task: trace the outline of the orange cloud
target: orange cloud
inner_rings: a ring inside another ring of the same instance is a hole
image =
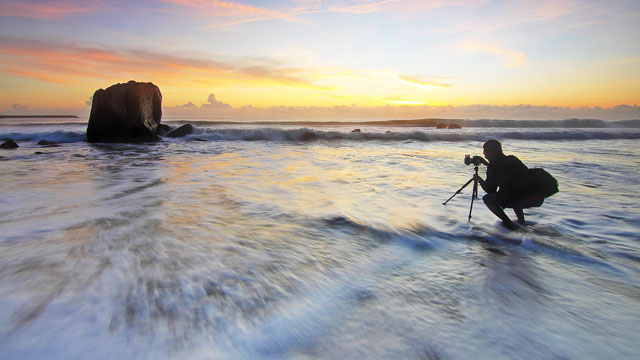
[[[0,38],[0,71],[9,74],[31,77],[47,82],[60,83],[81,83],[91,79],[118,79],[133,77],[148,77],[156,81],[176,84],[228,82],[232,81],[236,83],[257,81],[297,86],[306,86],[313,87],[313,80],[303,75],[308,71],[286,67],[275,63],[261,63],[257,60],[229,59],[225,61],[217,61],[204,58],[198,59],[181,57],[136,49],[113,49],[45,42],[41,41]]]
[[[332,104],[357,103],[362,104],[399,103],[397,99],[410,99],[402,103],[423,103],[421,90],[451,87],[436,76],[428,77],[399,77],[394,70],[360,70],[337,67],[293,67],[270,59],[257,59],[196,57],[183,57],[140,49],[117,49],[95,46],[68,44],[0,37],[0,73],[57,84],[71,85],[76,88],[91,88],[97,83],[118,82],[134,79],[141,81],[151,81],[170,89],[179,96],[174,101],[186,102],[194,94],[217,89],[235,104],[258,100],[260,105],[281,103],[296,104]]]
[[[41,19],[45,19],[60,18],[73,15],[97,11],[98,5],[92,1],[79,2],[62,0],[45,2],[29,0],[7,0],[0,2],[0,16],[15,17],[21,17]]]

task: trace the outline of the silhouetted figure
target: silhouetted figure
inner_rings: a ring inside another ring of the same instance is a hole
[[[503,154],[501,143],[496,140],[489,140],[483,145],[485,159],[481,160],[487,167],[486,180],[474,175],[483,189],[487,193],[483,198],[484,203],[497,217],[501,219],[506,227],[513,230],[515,226],[509,217],[504,212],[503,208],[513,208],[519,223],[524,225],[525,221],[523,209],[525,208],[542,206],[545,196],[534,192],[535,185],[528,168],[516,156]]]

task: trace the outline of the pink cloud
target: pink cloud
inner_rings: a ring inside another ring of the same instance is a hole
[[[92,1],[83,1],[83,2],[63,0],[43,2],[44,1],[24,0],[2,0],[0,3],[0,16],[33,18],[38,19],[48,19],[61,18],[78,14],[94,12],[98,8],[97,4]]]
[[[243,4],[238,2],[213,0],[163,0],[166,2],[186,8],[203,12],[217,16],[227,17],[257,15],[277,15],[281,13],[267,9]]]
[[[34,78],[46,82],[70,84],[84,82],[90,79],[119,79],[133,76],[152,78],[175,84],[196,83],[206,80],[228,81],[232,79],[237,82],[258,80],[300,86],[313,86],[314,79],[305,75],[314,72],[303,69],[294,69],[274,62],[238,59],[214,60],[207,58],[182,57],[139,49],[115,49],[92,46],[83,46],[49,42],[0,37],[0,72],[15,75]]]
[[[240,5],[236,3],[224,3],[227,4],[233,4],[238,7],[231,7],[235,9],[249,10],[243,13],[242,12],[232,13],[227,11],[219,4],[223,2],[215,1],[183,0],[165,0],[170,2],[193,7],[201,7],[203,2],[209,4],[211,9],[218,9],[212,14],[223,16],[236,16],[234,17],[248,16],[248,18],[241,19],[234,21],[206,26],[210,28],[223,27],[246,23],[268,20],[279,19],[285,19],[291,21],[304,21],[299,18],[305,15],[325,13],[334,13],[365,14],[383,11],[389,5],[400,2],[400,0],[386,0],[359,2],[347,1],[297,1],[298,6],[283,9],[278,11],[265,9],[252,8],[244,9],[244,5]]]

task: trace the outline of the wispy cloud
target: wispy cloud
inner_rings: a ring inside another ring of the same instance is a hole
[[[0,16],[13,17],[19,17],[41,19],[63,18],[68,16],[92,12],[96,11],[99,7],[98,3],[91,1],[80,1],[63,0],[45,1],[23,0],[0,0]]]
[[[113,48],[97,46],[57,43],[11,38],[0,38],[0,71],[9,74],[30,77],[47,82],[68,84],[73,83],[82,83],[92,79],[119,79],[133,77],[143,77],[155,79],[155,81],[186,85],[204,81],[211,82],[224,82],[263,81],[288,85],[313,87],[313,80],[303,75],[309,71],[288,67],[273,61],[262,61],[254,59],[225,59],[213,60],[209,58],[182,57],[143,49]]]
[[[165,1],[188,8],[206,12],[217,17],[230,18],[230,17],[241,18],[235,20],[206,26],[203,28],[216,28],[248,23],[268,20],[283,19],[291,21],[305,21],[300,18],[306,15],[326,13],[366,14],[383,11],[387,5],[399,2],[401,0],[383,0],[366,2],[324,1],[297,1],[297,6],[289,7],[285,7],[279,10],[254,7],[235,2],[188,0],[165,0]]]
[[[207,0],[164,0],[165,2],[185,8],[195,10],[199,12],[203,12],[210,15],[225,17],[244,16],[254,16],[258,15],[263,16],[270,16],[280,14],[279,12],[267,9],[231,1]]]
[[[476,43],[467,42],[458,46],[464,51],[471,52],[486,52],[494,54],[506,60],[505,65],[509,67],[517,67],[522,66],[527,64],[526,56],[524,53],[517,51],[480,43]]]
[[[445,82],[440,79],[431,76],[417,75],[400,75],[395,78],[399,81],[404,84],[415,87],[425,90],[430,90],[442,88],[447,88],[452,86],[452,84]]]
[[[419,99],[396,98],[379,98],[377,99],[386,104],[395,105],[429,105],[429,102]]]
[[[424,104],[424,90],[443,90],[453,85],[441,76],[404,76],[391,69],[353,69],[342,67],[309,67],[295,66],[272,59],[240,58],[231,58],[219,56],[181,56],[144,49],[126,48],[113,48],[95,45],[84,45],[0,37],[0,72],[13,76],[30,78],[45,82],[75,86],[92,86],[98,81],[118,82],[133,79],[185,89],[190,92],[204,91],[222,88],[246,88],[256,97],[258,89],[279,89],[269,93],[273,98],[276,92],[284,102],[304,90],[305,97],[317,101],[321,98],[326,103],[344,103],[349,100],[361,103]],[[235,101],[252,101],[238,94]]]

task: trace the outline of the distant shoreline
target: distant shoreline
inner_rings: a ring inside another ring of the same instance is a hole
[[[10,118],[29,118],[27,119],[34,118],[78,118],[78,116],[74,115],[0,115],[0,119]]]
[[[640,128],[640,119],[630,120],[626,120],[608,121],[596,119],[580,119],[576,118],[561,120],[507,120],[485,119],[451,119],[430,118],[426,119],[398,120],[341,121],[314,121],[310,120],[276,121],[250,121],[206,120],[168,119],[164,123],[186,124],[184,123],[218,125],[273,125],[277,126],[284,125],[309,126],[352,126],[409,127],[424,128],[435,127],[439,125],[446,125],[447,127],[452,124],[458,125],[462,127],[488,127],[511,128],[605,128],[613,127],[624,128]]]
[[[449,124],[454,123],[459,124],[465,120],[459,119],[440,119],[433,118],[429,119],[395,120],[377,120],[355,121],[339,121],[335,120],[331,121],[295,120],[280,121],[268,120],[262,120],[258,121],[254,120],[246,121],[216,120],[197,120],[175,119],[166,119],[165,122],[178,123],[204,123],[220,125],[294,125],[303,126],[307,125],[320,126],[382,126],[405,127],[433,127],[441,123]]]

